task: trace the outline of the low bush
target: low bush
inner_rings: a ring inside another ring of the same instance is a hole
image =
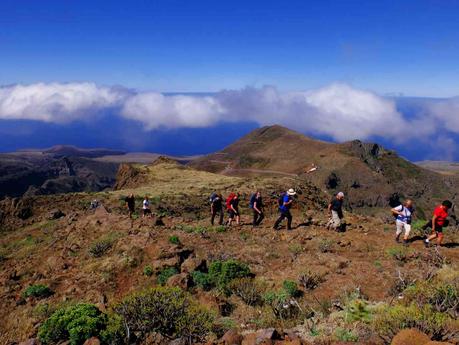
[[[388,343],[400,330],[408,328],[414,328],[432,336],[432,340],[441,340],[446,341],[456,339],[459,335],[459,321],[451,317],[445,313],[436,312],[430,305],[425,305],[421,308],[415,304],[406,305],[385,306],[378,311],[373,318],[372,325],[374,330],[382,339]]]
[[[323,277],[320,275],[316,273],[308,271],[306,271],[299,276],[299,282],[304,289],[308,290],[312,290],[316,288],[319,284],[323,282]]]
[[[264,294],[263,300],[266,305],[270,307],[275,317],[280,320],[285,320],[297,318],[301,314],[301,309],[297,301],[291,298],[287,292],[283,289],[279,291],[270,291]]]
[[[173,276],[179,273],[176,267],[168,267],[166,268],[165,268],[158,273],[157,280],[160,285],[165,285],[168,279]]]
[[[233,259],[222,261],[218,260],[211,263],[208,270],[209,278],[213,285],[222,291],[229,293],[229,284],[233,279],[248,277],[251,273],[249,267],[245,264]]]
[[[335,336],[338,341],[347,342],[357,342],[359,339],[360,338],[356,335],[350,330],[341,328],[337,328],[335,332]]]
[[[345,321],[349,323],[356,322],[356,321],[368,323],[372,320],[372,312],[371,312],[367,301],[359,298],[354,299],[350,300],[346,304],[344,309]]]
[[[22,294],[23,299],[24,298],[32,297],[39,298],[45,298],[50,296],[54,293],[53,292],[49,287],[45,285],[38,284],[36,285],[31,285],[24,290]]]
[[[96,258],[102,257],[104,255],[112,248],[113,244],[114,243],[110,240],[105,239],[103,240],[97,241],[90,245],[90,246],[88,250],[88,254],[93,257]]]
[[[180,240],[178,236],[174,235],[169,237],[169,241],[171,244],[178,245],[180,244]]]
[[[121,316],[128,331],[128,335],[135,333],[140,339],[144,338],[149,333],[154,332],[158,333],[167,338],[172,339],[183,337],[190,344],[204,340],[207,334],[211,331],[214,318],[212,313],[200,306],[186,293],[179,288],[157,287],[127,297],[114,307],[115,312]]]
[[[93,304],[79,304],[59,309],[52,314],[40,327],[38,333],[38,338],[42,344],[56,344],[63,341],[69,341],[71,345],[76,345],[83,344],[85,340],[93,336],[99,336],[102,330],[106,329],[107,319],[106,315],[101,312]]]
[[[244,278],[239,278],[232,281],[229,286],[230,289],[233,294],[241,298],[247,305],[252,306],[260,304],[262,301],[262,294],[266,288],[262,284],[254,279],[249,277]]]
[[[206,291],[211,290],[213,286],[209,276],[208,274],[200,271],[193,271],[191,275],[194,284],[199,287]]]
[[[154,271],[152,267],[150,265],[146,265],[143,270],[143,273],[144,275],[149,277],[153,275]]]
[[[284,280],[282,285],[285,292],[291,297],[298,297],[301,295],[301,291],[298,288],[298,286],[296,282],[289,280]]]
[[[321,253],[330,253],[334,251],[334,242],[331,240],[327,239],[323,239],[319,241],[318,248]]]
[[[416,253],[415,253],[408,248],[403,246],[395,246],[397,247],[392,247],[387,250],[387,254],[395,260],[397,260],[400,264],[404,264],[412,259],[416,258]]]

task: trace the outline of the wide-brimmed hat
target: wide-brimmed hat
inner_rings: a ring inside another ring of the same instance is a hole
[[[290,188],[287,192],[288,195],[292,196],[296,195],[296,191],[295,193],[294,189]]]

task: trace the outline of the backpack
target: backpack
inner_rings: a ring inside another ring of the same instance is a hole
[[[226,200],[226,206],[228,210],[231,210],[231,203],[235,196],[235,194],[234,193],[230,193],[230,194]]]
[[[252,210],[254,207],[254,206],[256,199],[256,194],[254,193],[252,195],[251,193],[249,204],[249,206]]]
[[[213,192],[210,197],[209,200],[211,204],[212,204],[217,197],[217,193],[215,192]]]
[[[279,207],[283,206],[284,202],[284,198],[286,194],[287,193],[281,193],[279,197],[278,198],[278,203]]]
[[[398,219],[396,218],[400,215],[394,212],[392,212],[393,217],[396,219]],[[404,210],[404,206],[403,205],[399,205],[395,207],[402,206],[402,208],[400,212],[403,212]]]

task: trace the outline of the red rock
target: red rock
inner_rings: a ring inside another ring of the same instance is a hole
[[[85,345],[100,345],[100,340],[96,337],[92,337],[88,339],[87,339],[84,344]]]
[[[243,337],[235,330],[228,330],[220,340],[219,343],[225,345],[241,345],[242,343]]]
[[[415,329],[404,329],[399,332],[393,339],[391,343],[391,345],[424,345],[431,340],[430,339],[426,334],[425,334]]]

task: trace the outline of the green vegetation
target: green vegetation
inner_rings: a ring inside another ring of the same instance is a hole
[[[223,225],[206,227],[207,226],[197,225],[196,226],[184,224],[180,224],[175,226],[175,229],[186,232],[187,233],[194,233],[199,234],[210,233],[214,232],[219,233],[226,232],[227,228]]]
[[[153,275],[154,271],[152,267],[150,265],[146,265],[143,270],[143,274],[146,276],[151,277]]]
[[[175,235],[173,235],[169,237],[169,243],[176,245],[180,245],[181,242],[180,241],[179,237]]]
[[[56,344],[60,342],[69,340],[71,345],[78,345],[84,343],[85,340],[93,336],[99,336],[102,330],[106,329],[107,320],[107,316],[99,311],[93,304],[78,304],[76,305],[59,309],[50,316],[40,327],[38,333],[38,338],[42,344]]]
[[[298,286],[296,282],[289,280],[284,280],[283,283],[283,288],[287,293],[290,297],[298,297],[301,295],[301,291],[298,288]]]
[[[388,249],[387,250],[387,254],[395,260],[400,264],[403,264],[407,262],[412,258],[413,258],[413,254],[414,254],[410,249],[403,246],[396,246]]]
[[[168,267],[166,268],[165,268],[158,273],[157,280],[160,285],[165,285],[168,279],[173,276],[179,273],[176,267]]]
[[[241,298],[246,305],[252,306],[259,305],[262,301],[262,295],[265,290],[265,286],[259,282],[252,278],[248,277],[241,278],[235,279],[230,283],[230,289],[233,294]]]
[[[49,287],[45,285],[38,284],[36,285],[31,285],[24,290],[22,294],[23,299],[24,298],[32,297],[39,298],[45,298],[50,296],[54,293],[53,292]]]
[[[326,239],[321,239],[318,245],[318,248],[321,253],[333,252],[334,250],[334,243],[332,240]]]
[[[141,339],[145,338],[148,333],[155,332],[172,339],[180,337],[184,337],[190,343],[196,343],[204,340],[206,335],[211,331],[214,318],[213,314],[199,305],[186,293],[178,288],[156,287],[127,297],[114,307],[115,312],[120,315],[131,333],[135,333]]]
[[[307,290],[311,290],[315,289],[318,285],[324,281],[324,278],[320,275],[316,273],[312,272],[308,270],[303,273],[299,276],[299,283]]]
[[[291,244],[288,248],[289,250],[295,257],[299,255],[303,252],[303,248],[300,244],[296,243],[295,244]]]
[[[230,258],[229,260],[223,261],[218,260],[211,263],[207,273],[198,271],[194,271],[192,274],[193,281],[195,285],[204,289],[204,290],[208,290],[215,288],[228,295],[230,295],[232,291],[230,284],[234,279],[249,277],[251,273],[249,268],[246,264]]]
[[[341,328],[337,328],[335,332],[335,336],[338,341],[347,342],[357,342],[359,339],[359,337],[349,330]]]
[[[92,257],[97,258],[104,256],[113,246],[119,238],[124,237],[122,236],[124,235],[119,232],[111,232],[96,241],[91,244],[88,250],[88,254]]]

